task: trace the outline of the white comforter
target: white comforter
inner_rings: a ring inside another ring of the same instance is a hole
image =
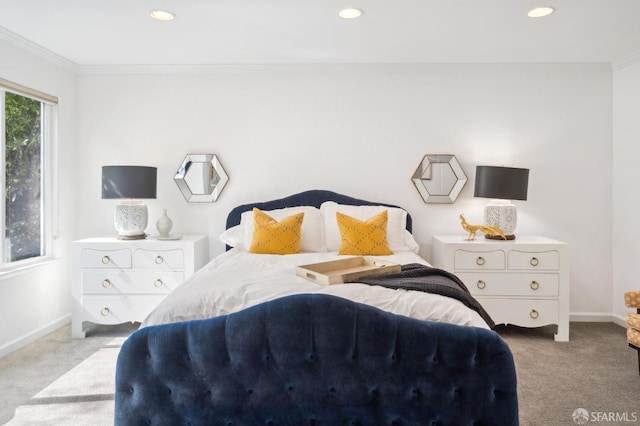
[[[296,276],[296,266],[344,258],[336,253],[304,253],[284,256],[276,255],[253,254],[232,249],[214,259],[174,291],[156,307],[141,326],[154,325],[188,320],[208,318],[235,312],[254,305],[288,295],[304,293],[319,293],[330,294],[377,307],[383,310],[419,319],[436,321],[487,328],[485,321],[474,311],[452,298],[412,290],[397,290],[357,283],[323,286]],[[402,264],[417,263],[428,265],[426,261],[411,251],[402,251],[390,256],[379,256],[378,258]]]

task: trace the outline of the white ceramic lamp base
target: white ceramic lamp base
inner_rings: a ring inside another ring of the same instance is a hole
[[[115,207],[114,222],[115,228],[118,232],[119,239],[141,239],[146,237],[145,232],[148,220],[148,213],[147,206],[138,201],[128,200]]]
[[[514,233],[517,223],[517,210],[515,205],[508,201],[498,200],[492,200],[489,204],[485,205],[484,211],[485,217],[485,224],[491,226],[496,226],[502,230],[509,240],[515,239]]]

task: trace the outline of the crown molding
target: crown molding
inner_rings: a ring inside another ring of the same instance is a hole
[[[266,63],[262,64],[254,63],[239,63],[235,64],[166,64],[144,65],[127,64],[115,65],[82,65],[78,67],[78,74],[197,74],[226,73],[258,73],[281,72],[293,72],[313,70],[313,71],[324,70],[329,71],[338,69],[363,70],[374,68],[387,67],[391,69],[404,68],[424,67],[426,64],[397,64],[379,63],[375,64],[365,63]]]
[[[269,63],[205,64],[162,64],[146,65],[138,64],[102,65],[79,65],[76,71],[80,74],[195,74],[230,73],[254,73],[322,71],[326,72],[339,71],[367,72],[374,70],[386,69],[390,72],[411,72],[422,70],[430,70],[437,68],[473,69],[480,67],[484,68],[527,67],[561,67],[592,66],[611,67],[610,63],[601,62],[586,63],[563,63],[559,62],[547,63],[530,62],[514,63],[510,62],[500,63],[419,63],[412,63]]]
[[[195,64],[191,65],[169,64],[139,65],[133,64],[122,64],[118,65],[80,65],[77,70],[78,74],[199,74],[224,71],[232,72],[236,72],[241,69],[251,69],[257,67],[263,68],[263,65],[238,65],[216,64]]]
[[[77,64],[43,47],[9,30],[1,26],[0,27],[0,39],[9,43],[27,52],[74,72],[77,72],[79,68]]]
[[[622,57],[616,60],[612,61],[611,65],[613,71],[617,71],[632,65],[636,63],[640,62],[640,51],[636,51]]]
[[[130,64],[110,65],[80,65],[37,44],[5,28],[0,25],[0,39],[9,43],[27,52],[79,74],[201,74],[217,72],[258,72],[277,71],[310,68],[316,70],[320,67],[335,69],[337,67],[357,69],[361,69],[373,66],[398,68],[407,67],[461,66],[532,65],[575,65],[575,63],[531,63],[527,62],[519,63],[292,63],[254,64],[250,63],[242,64],[199,64],[179,65],[165,64],[143,65]],[[616,71],[640,62],[640,50],[610,62],[611,70]]]

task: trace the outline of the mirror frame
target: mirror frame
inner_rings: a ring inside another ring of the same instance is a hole
[[[215,202],[220,196],[229,179],[229,178],[217,155],[213,154],[188,154],[183,161],[174,178],[174,180],[185,198],[186,202]],[[209,163],[213,166],[213,170],[218,174],[220,178],[219,182],[215,185],[211,193],[193,193],[185,179],[188,171],[188,168],[191,163]]]
[[[423,158],[418,167],[412,176],[412,181],[417,190],[425,203],[436,203],[441,204],[454,203],[468,180],[461,166],[454,155],[450,154],[426,154]],[[432,164],[440,164],[445,163],[450,166],[456,178],[456,180],[448,194],[430,194],[422,180],[432,179],[424,177],[427,172]]]

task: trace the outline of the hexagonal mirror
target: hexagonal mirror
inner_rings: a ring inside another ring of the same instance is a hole
[[[177,172],[174,179],[186,200],[189,202],[215,202],[219,197],[229,178],[224,169],[217,156],[213,154],[189,154],[185,158]]]
[[[460,165],[454,155],[431,155],[427,154],[423,158],[412,177],[412,181],[425,203],[453,203],[459,195],[467,180],[466,176]]]

